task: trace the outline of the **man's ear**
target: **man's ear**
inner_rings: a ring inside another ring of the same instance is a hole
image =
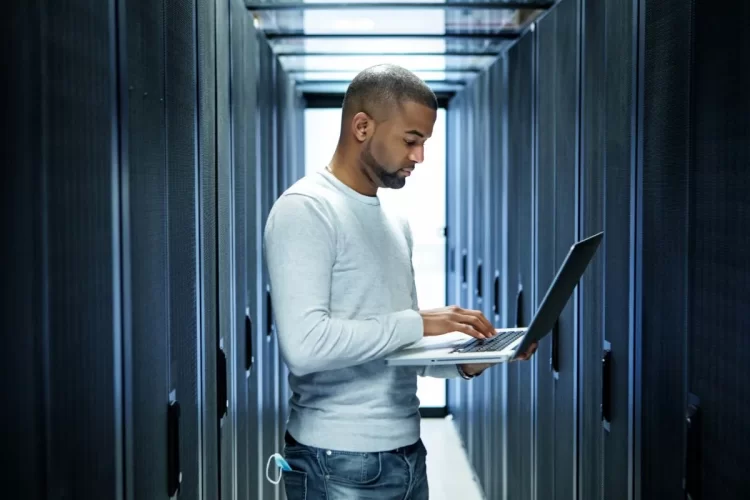
[[[374,123],[371,117],[369,117],[365,112],[358,112],[353,118],[351,122],[352,132],[359,142],[363,142],[372,134]]]

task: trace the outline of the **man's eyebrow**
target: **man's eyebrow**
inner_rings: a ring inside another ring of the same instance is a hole
[[[405,132],[408,134],[411,134],[416,135],[422,138],[424,138],[424,134],[423,134],[417,130],[413,130],[415,129]]]

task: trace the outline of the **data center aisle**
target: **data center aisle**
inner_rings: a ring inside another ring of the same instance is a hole
[[[439,418],[423,418],[422,423],[422,438],[428,452],[427,461],[428,479],[430,490],[430,500],[451,500],[459,498],[463,500],[482,500],[483,496],[461,442],[453,421]]]

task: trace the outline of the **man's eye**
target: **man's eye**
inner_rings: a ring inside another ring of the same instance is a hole
[[[412,146],[417,143],[414,141],[409,140],[405,140],[405,143],[410,146]]]

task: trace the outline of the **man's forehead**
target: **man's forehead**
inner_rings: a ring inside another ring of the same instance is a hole
[[[436,116],[436,111],[426,106],[412,102],[408,102],[403,104],[400,115],[403,129],[405,133],[418,136],[418,137],[427,138],[431,136]]]

